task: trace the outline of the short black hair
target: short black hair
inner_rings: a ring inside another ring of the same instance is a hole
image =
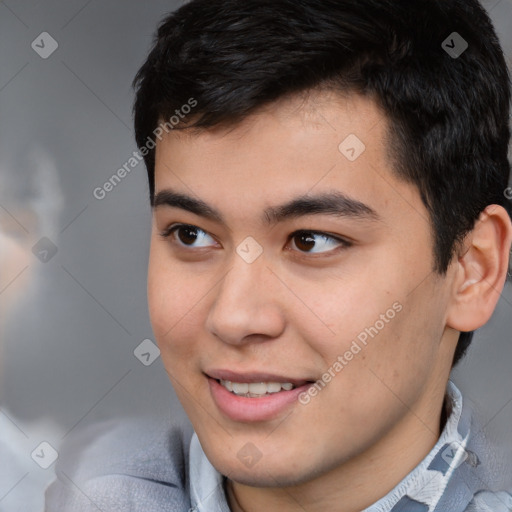
[[[149,56],[135,77],[136,100],[134,106],[135,137],[139,148],[145,147],[144,157],[148,173],[151,203],[154,198],[155,151],[147,143],[156,136],[159,123],[167,122],[165,129],[207,129],[219,125],[236,124],[259,108],[283,97],[325,87],[343,92],[354,92],[375,100],[389,120],[389,152],[397,177],[416,185],[430,215],[434,242],[434,270],[444,275],[460,243],[472,229],[481,212],[490,204],[502,205],[511,213],[511,206],[504,193],[508,185],[510,164],[507,157],[509,141],[510,80],[503,52],[489,16],[477,0],[192,0],[165,18],[159,27]],[[457,363],[467,350],[473,333],[461,333],[452,365]],[[173,116],[180,123],[168,123]]]

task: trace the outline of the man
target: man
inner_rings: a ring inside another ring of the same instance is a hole
[[[493,488],[495,462],[458,389],[449,380],[450,370],[463,356],[474,332],[490,319],[506,280],[512,235],[507,198],[510,89],[505,61],[490,20],[476,0],[375,1],[371,0],[193,0],[162,22],[152,51],[136,77],[135,129],[138,146],[147,166],[153,221],[148,280],[149,313],[164,365],[194,430],[176,426],[151,434],[139,428],[139,456],[76,465],[70,482],[56,483],[48,492],[48,510],[175,510],[220,511],[460,512],[512,510],[512,495]],[[81,459],[96,459],[109,443],[98,441]],[[137,431],[129,428],[120,435],[137,440]],[[91,444],[90,434],[76,444]]]

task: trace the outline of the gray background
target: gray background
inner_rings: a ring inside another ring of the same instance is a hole
[[[102,185],[137,150],[132,136],[132,78],[145,57],[158,21],[182,2],[155,0],[143,2],[112,0],[54,0],[46,1],[10,0],[0,2],[0,224],[4,236],[16,241],[20,253],[8,267],[0,265],[0,335],[1,397],[0,434],[18,455],[0,486],[0,511],[41,510],[43,488],[52,477],[53,468],[40,469],[29,454],[44,440],[57,449],[76,427],[113,416],[147,414],[180,409],[159,359],[147,367],[134,357],[133,350],[146,338],[152,339],[146,304],[146,270],[150,229],[150,213],[144,164],[140,163],[103,201],[93,197],[94,188]],[[512,343],[512,289],[508,284],[491,323],[479,332],[467,358],[454,373],[454,380],[481,411],[488,435],[496,440],[508,460],[512,460]],[[512,53],[512,0],[484,2],[493,18],[510,61]],[[48,32],[58,43],[58,48],[47,60],[40,57],[30,45],[43,32]],[[47,263],[38,260],[31,249],[42,237],[50,238],[58,251]],[[512,485],[512,476],[503,474],[503,484]]]

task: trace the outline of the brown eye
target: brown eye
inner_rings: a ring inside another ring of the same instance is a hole
[[[189,227],[185,226],[181,226],[176,228],[174,232],[177,233],[177,237],[180,241],[186,245],[191,245],[196,241],[198,237],[196,228]]]
[[[344,248],[351,247],[351,243],[338,237],[335,237],[322,232],[306,231],[298,231],[291,235],[291,238],[294,242],[295,247],[301,252],[312,254],[323,253],[327,253],[339,247]]]
[[[160,234],[163,238],[171,238],[173,242],[176,242],[183,246],[195,248],[199,248],[211,245],[211,243],[208,243],[200,245],[193,245],[197,242],[201,242],[209,237],[215,245],[213,238],[204,231],[196,226],[190,225],[176,224],[168,228]]]
[[[302,251],[306,251],[307,252],[314,248],[315,243],[315,239],[309,234],[304,233],[302,234],[295,235],[295,244],[298,249]]]

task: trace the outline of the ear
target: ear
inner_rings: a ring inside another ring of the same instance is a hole
[[[473,229],[467,236],[464,242],[463,254],[458,256],[456,264],[454,283],[450,305],[448,309],[447,326],[462,332],[473,331],[483,326],[491,317],[502,292],[507,275],[512,239],[512,225],[509,215],[503,207],[496,205],[490,205],[482,212]]]

